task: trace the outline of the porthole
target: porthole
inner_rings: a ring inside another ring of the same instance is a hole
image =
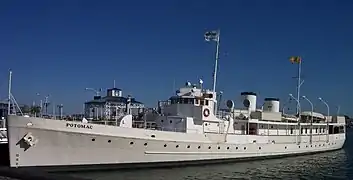
[[[166,143],[165,145],[164,143],[164,147],[167,147]]]
[[[300,146],[297,147],[300,148]]]
[[[172,120],[170,120],[170,123],[172,123]]]
[[[238,147],[236,147],[236,150],[238,150]]]
[[[208,149],[211,149],[211,146],[209,146]]]
[[[308,145],[306,145],[306,148],[308,148]]]
[[[285,149],[287,149],[287,146],[285,146]]]
[[[190,148],[190,145],[188,145],[187,148]]]
[[[180,145],[176,145],[176,148],[180,147],[178,146]]]
[[[244,150],[246,150],[246,147],[244,147]]]
[[[219,145],[218,148],[219,149],[220,149]]]
[[[111,140],[108,140],[108,143],[111,143]]]
[[[147,143],[144,143],[144,146],[147,146]]]
[[[259,147],[259,150],[261,150],[261,147]]]
[[[200,147],[202,146],[198,146],[198,149],[202,148]]]
[[[165,120],[161,120],[162,124],[164,121]]]
[[[155,138],[155,135],[151,135],[152,138]]]
[[[130,145],[133,145],[134,143],[135,142],[130,142]]]
[[[312,144],[311,147],[313,147]]]
[[[231,148],[227,147],[227,151],[228,150]]]
[[[95,138],[92,138],[92,141],[95,141]]]

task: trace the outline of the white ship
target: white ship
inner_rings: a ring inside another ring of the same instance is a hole
[[[177,91],[176,95],[170,98],[170,104],[165,106],[155,120],[158,129],[151,129],[133,128],[132,116],[128,114],[120,119],[117,126],[112,126],[79,122],[10,115],[7,122],[8,128],[10,167],[37,167],[48,168],[52,170],[59,170],[63,168],[67,170],[87,170],[93,168],[123,168],[149,166],[162,166],[206,163],[247,160],[257,158],[267,158],[314,153],[336,150],[342,148],[346,138],[344,117],[323,115],[312,110],[308,112],[301,112],[299,98],[291,97],[297,101],[298,116],[289,116],[280,111],[279,100],[275,98],[266,98],[262,109],[257,109],[257,93],[247,92],[241,93],[243,108],[235,109],[233,101],[229,100],[227,102],[229,113],[218,111],[217,100],[217,94],[215,90],[215,77],[213,90],[203,89],[202,84],[194,85],[188,83]],[[326,102],[320,98],[322,102],[328,106]],[[302,97],[310,103],[309,99]],[[219,35],[216,42],[219,43]]]

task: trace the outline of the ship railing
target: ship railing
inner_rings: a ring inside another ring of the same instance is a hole
[[[148,122],[142,121],[133,121],[132,123],[132,127],[134,128],[151,129],[157,129],[157,126],[155,122],[150,122],[146,121]],[[119,122],[111,120],[112,121],[107,120],[103,120],[99,121],[95,120],[92,120],[88,121],[88,123],[95,124],[106,125],[113,126],[117,126],[120,124],[118,124]]]
[[[224,111],[218,111],[216,115],[217,118],[222,119],[226,119],[228,115],[229,116],[232,114],[230,112]]]

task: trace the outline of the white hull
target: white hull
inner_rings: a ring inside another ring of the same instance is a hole
[[[189,162],[201,160],[234,160],[248,158],[267,157],[300,154],[321,152],[335,150],[342,148],[345,142],[345,133],[330,135],[328,143],[326,135],[314,135],[312,144],[309,143],[309,136],[300,136],[300,144],[293,142],[298,136],[268,136],[246,135],[227,135],[227,142],[224,142],[225,134],[200,134],[168,132],[100,125],[94,124],[92,129],[88,129],[67,127],[67,123],[74,123],[68,121],[50,120],[35,118],[29,118],[17,116],[9,116],[8,121],[10,163],[10,167],[51,166],[86,165],[99,165],[154,163]],[[37,141],[35,145],[31,147],[27,146],[24,142],[18,143],[27,133],[31,133],[35,141]],[[245,143],[254,141],[256,139],[257,143]]]

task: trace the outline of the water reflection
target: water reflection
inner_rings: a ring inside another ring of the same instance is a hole
[[[353,179],[352,173],[350,173],[352,166],[349,156],[346,149],[342,149],[342,150],[313,155],[267,160],[228,164],[199,166],[180,168],[160,169],[138,170],[101,172],[83,173],[76,173],[70,175],[99,180],[114,180],[118,179],[131,180],[163,180],[208,180],[231,179],[249,179],[253,180],[258,179],[306,179],[310,180],[317,179]]]

